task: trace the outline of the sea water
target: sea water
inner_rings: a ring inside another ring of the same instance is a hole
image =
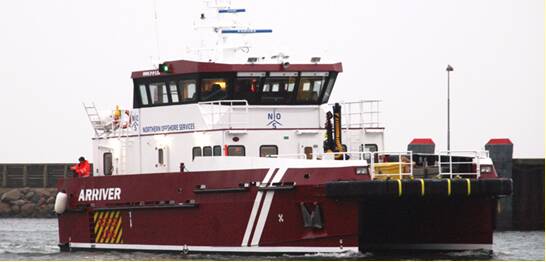
[[[60,252],[58,246],[58,230],[57,219],[0,219],[0,260],[544,260],[545,247],[544,242],[544,231],[516,231],[494,232],[494,239],[493,252],[479,251],[441,252],[422,254],[403,253],[393,254],[387,254],[361,253],[357,252],[334,255],[321,253],[300,255],[258,256],[251,255],[199,254],[165,253],[107,251],[90,251]]]

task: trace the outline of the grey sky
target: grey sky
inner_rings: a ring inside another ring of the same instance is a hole
[[[472,0],[442,1],[379,0],[375,1],[276,1],[233,2],[249,10],[251,19],[257,26],[274,28],[273,40],[262,41],[292,56],[324,56],[343,63],[344,69],[330,100],[383,99],[382,122],[386,125],[385,143],[388,150],[403,150],[413,137],[432,137],[440,150],[446,147],[446,64],[451,64],[455,69],[452,75],[452,149],[480,149],[491,137],[507,137],[514,141],[515,157],[544,157],[544,1]],[[79,155],[91,156],[92,130],[80,102],[95,102],[100,108],[113,109],[115,105],[130,107],[132,102],[130,71],[152,68],[150,57],[157,54],[153,14],[153,1],[67,1],[6,1],[0,10],[0,78],[2,85],[0,100],[0,115],[3,123],[0,132],[0,162],[74,162]],[[157,0],[160,55],[162,60],[183,59],[186,47],[192,38],[192,22],[200,14],[200,1],[167,1]]]

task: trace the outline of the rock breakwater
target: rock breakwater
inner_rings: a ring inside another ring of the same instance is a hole
[[[48,218],[56,216],[53,210],[57,190],[54,188],[26,188],[0,189],[0,217],[40,218]]]

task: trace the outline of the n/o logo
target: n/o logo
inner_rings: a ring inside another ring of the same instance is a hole
[[[273,112],[271,112],[267,113],[267,120],[270,122],[266,125],[268,126],[272,126],[274,128],[278,128],[276,127],[281,126],[283,125],[279,122],[281,119],[281,113],[275,111],[277,110],[273,109]]]

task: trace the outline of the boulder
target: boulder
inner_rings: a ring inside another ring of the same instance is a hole
[[[31,201],[34,203],[37,203],[41,198],[38,194],[34,194],[30,200]]]
[[[13,205],[12,204],[11,209],[12,214],[16,214],[19,213],[20,209],[21,208],[17,205]]]
[[[28,216],[32,214],[34,210],[35,206],[35,204],[31,203],[27,203],[22,206],[21,207],[21,214],[25,216]]]
[[[7,215],[11,210],[10,205],[6,203],[0,202],[0,216]]]
[[[19,199],[24,196],[23,195],[18,189],[13,189],[9,191],[8,191],[1,196],[0,201],[7,202],[14,201]]]
[[[37,188],[36,190],[35,188],[35,192],[41,196],[46,197],[46,198],[50,196],[51,196],[51,194],[49,189],[41,188]]]
[[[47,201],[48,204],[54,204],[55,202],[55,198],[51,196],[51,197],[48,198]]]
[[[25,194],[30,191],[30,188],[28,187],[23,187],[25,188],[21,188],[20,191],[22,194]]]
[[[46,203],[46,199],[45,197],[41,197],[40,199],[36,204],[37,206],[41,206],[45,204]]]
[[[37,215],[39,217],[48,217],[49,215],[50,210],[46,207],[48,206],[40,206],[38,210]]]
[[[11,200],[12,205],[22,206],[23,205],[28,202],[22,199],[18,199],[20,200],[12,201]]]
[[[32,191],[30,191],[25,194],[25,199],[29,200],[36,194]]]

